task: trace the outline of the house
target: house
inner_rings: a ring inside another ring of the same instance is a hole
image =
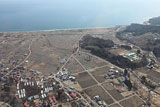
[[[65,93],[69,99],[69,101],[72,101],[73,99],[66,91]]]
[[[28,102],[27,104],[27,100],[24,104],[25,107],[29,107]]]
[[[52,97],[54,102],[56,102],[56,100],[54,96]]]
[[[33,102],[35,103],[35,107],[38,107],[38,103],[37,102]]]
[[[83,97],[86,98],[87,98],[87,95],[86,94],[82,94]]]
[[[76,98],[76,94],[72,92],[70,95],[72,98]]]
[[[51,97],[49,97],[50,103],[53,103],[53,101]]]
[[[39,95],[35,95],[34,98],[34,99],[38,99],[39,97]]]
[[[90,61],[91,60],[89,55],[86,55],[84,59],[87,61]]]
[[[64,64],[68,61],[66,59],[60,59],[60,64]]]

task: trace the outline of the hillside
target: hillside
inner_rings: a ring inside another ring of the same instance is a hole
[[[89,35],[86,35],[80,43],[81,48],[91,51],[91,53],[104,59],[105,59],[113,64],[118,66],[122,68],[130,68],[134,69],[145,66],[148,64],[146,57],[144,55],[143,57],[140,61],[136,62],[133,62],[129,60],[130,59],[124,57],[120,55],[116,55],[110,51],[112,50],[114,46],[114,42],[111,40],[106,40],[98,38],[95,38]],[[124,49],[124,45],[121,46],[119,47]],[[128,50],[128,47],[127,48]]]
[[[152,25],[160,25],[160,15],[159,17],[151,18],[148,22]]]
[[[131,24],[131,25],[127,27],[124,31],[120,32],[119,33],[119,34],[126,33],[132,33],[133,36],[137,36],[147,33],[156,33],[160,34],[160,26],[149,25],[135,24]]]
[[[158,50],[160,49],[160,26],[149,25],[133,24],[129,25],[131,26],[126,27],[126,29],[117,33],[116,36],[121,40],[126,40],[131,43],[138,46],[144,50],[150,51],[154,51],[153,52],[158,59],[159,59],[160,55]]]

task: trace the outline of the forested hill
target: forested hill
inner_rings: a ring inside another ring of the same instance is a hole
[[[160,58],[160,50],[159,52],[160,48],[160,26],[152,25],[148,25],[136,24],[132,24],[128,26],[127,26],[125,30],[118,32],[116,36],[121,40],[126,40],[131,43],[138,46],[143,49],[148,51],[152,51],[159,60]]]
[[[149,25],[135,24],[131,24],[131,25],[127,27],[124,31],[118,33],[132,33],[133,36],[136,36],[141,35],[147,33],[156,33],[160,34],[160,26]]]

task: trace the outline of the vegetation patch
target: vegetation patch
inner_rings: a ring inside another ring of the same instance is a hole
[[[95,38],[89,35],[86,35],[80,43],[80,46],[85,49],[90,51],[93,54],[109,61],[113,64],[114,64],[122,68],[131,68],[133,69],[145,66],[149,63],[148,62],[146,58],[146,56],[142,56],[144,57],[138,62],[133,62],[129,60],[130,59],[124,57],[120,55],[115,55],[110,52],[110,51],[114,45],[114,42],[111,40],[106,40],[98,38]]]

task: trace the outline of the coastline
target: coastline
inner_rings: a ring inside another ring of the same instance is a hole
[[[82,28],[73,28],[59,29],[55,29],[41,30],[30,30],[26,31],[28,30],[24,31],[26,30],[22,31],[24,30],[20,31],[15,31],[17,30],[13,31],[15,30],[11,31],[6,31],[4,32],[0,31],[0,33],[21,33],[25,32],[23,33],[28,32],[40,32],[53,31],[63,31],[76,30],[83,30],[96,29],[106,29],[110,28],[123,27],[124,27],[128,26],[133,23],[130,23],[131,24],[124,25],[117,25],[113,26],[99,27],[88,27],[84,28],[86,27]],[[149,17],[145,19],[144,18],[144,22],[143,20],[141,24],[148,25],[150,25],[149,20],[153,18],[156,18],[154,17]]]
[[[42,32],[55,31],[64,31],[77,30],[85,30],[98,29],[106,29],[110,28],[123,27],[129,26],[131,24],[133,23],[131,23],[127,25],[118,25],[112,26],[106,27],[108,26],[104,27],[88,27],[84,28],[86,27],[82,28],[73,28],[59,29],[55,29],[41,30],[30,30],[26,31],[28,30],[24,31],[26,30],[22,31],[24,30],[20,31],[11,31],[1,32],[0,30],[0,33],[21,33],[25,32],[23,33],[30,32]],[[141,24],[146,25],[150,25],[149,20],[153,18],[156,18],[154,17],[149,17],[145,19]]]
[[[64,31],[77,30],[86,30],[99,29],[106,29],[119,27],[129,26],[127,25],[115,25],[117,26],[109,27],[95,27],[81,28],[75,28],[61,29],[55,29],[51,30],[53,29],[47,30],[40,30],[26,31],[12,31],[4,32],[0,32],[1,33],[21,33],[25,32],[23,33],[28,32],[42,32],[55,31]]]
[[[13,33],[11,32],[17,33],[22,32],[20,33],[27,32],[40,32],[53,31],[63,31],[76,30],[84,30],[93,29],[97,29],[108,28],[110,27],[91,27],[87,28],[75,28],[61,29],[56,29],[44,30],[40,30],[26,31],[12,31],[4,32],[0,32],[1,33]]]

